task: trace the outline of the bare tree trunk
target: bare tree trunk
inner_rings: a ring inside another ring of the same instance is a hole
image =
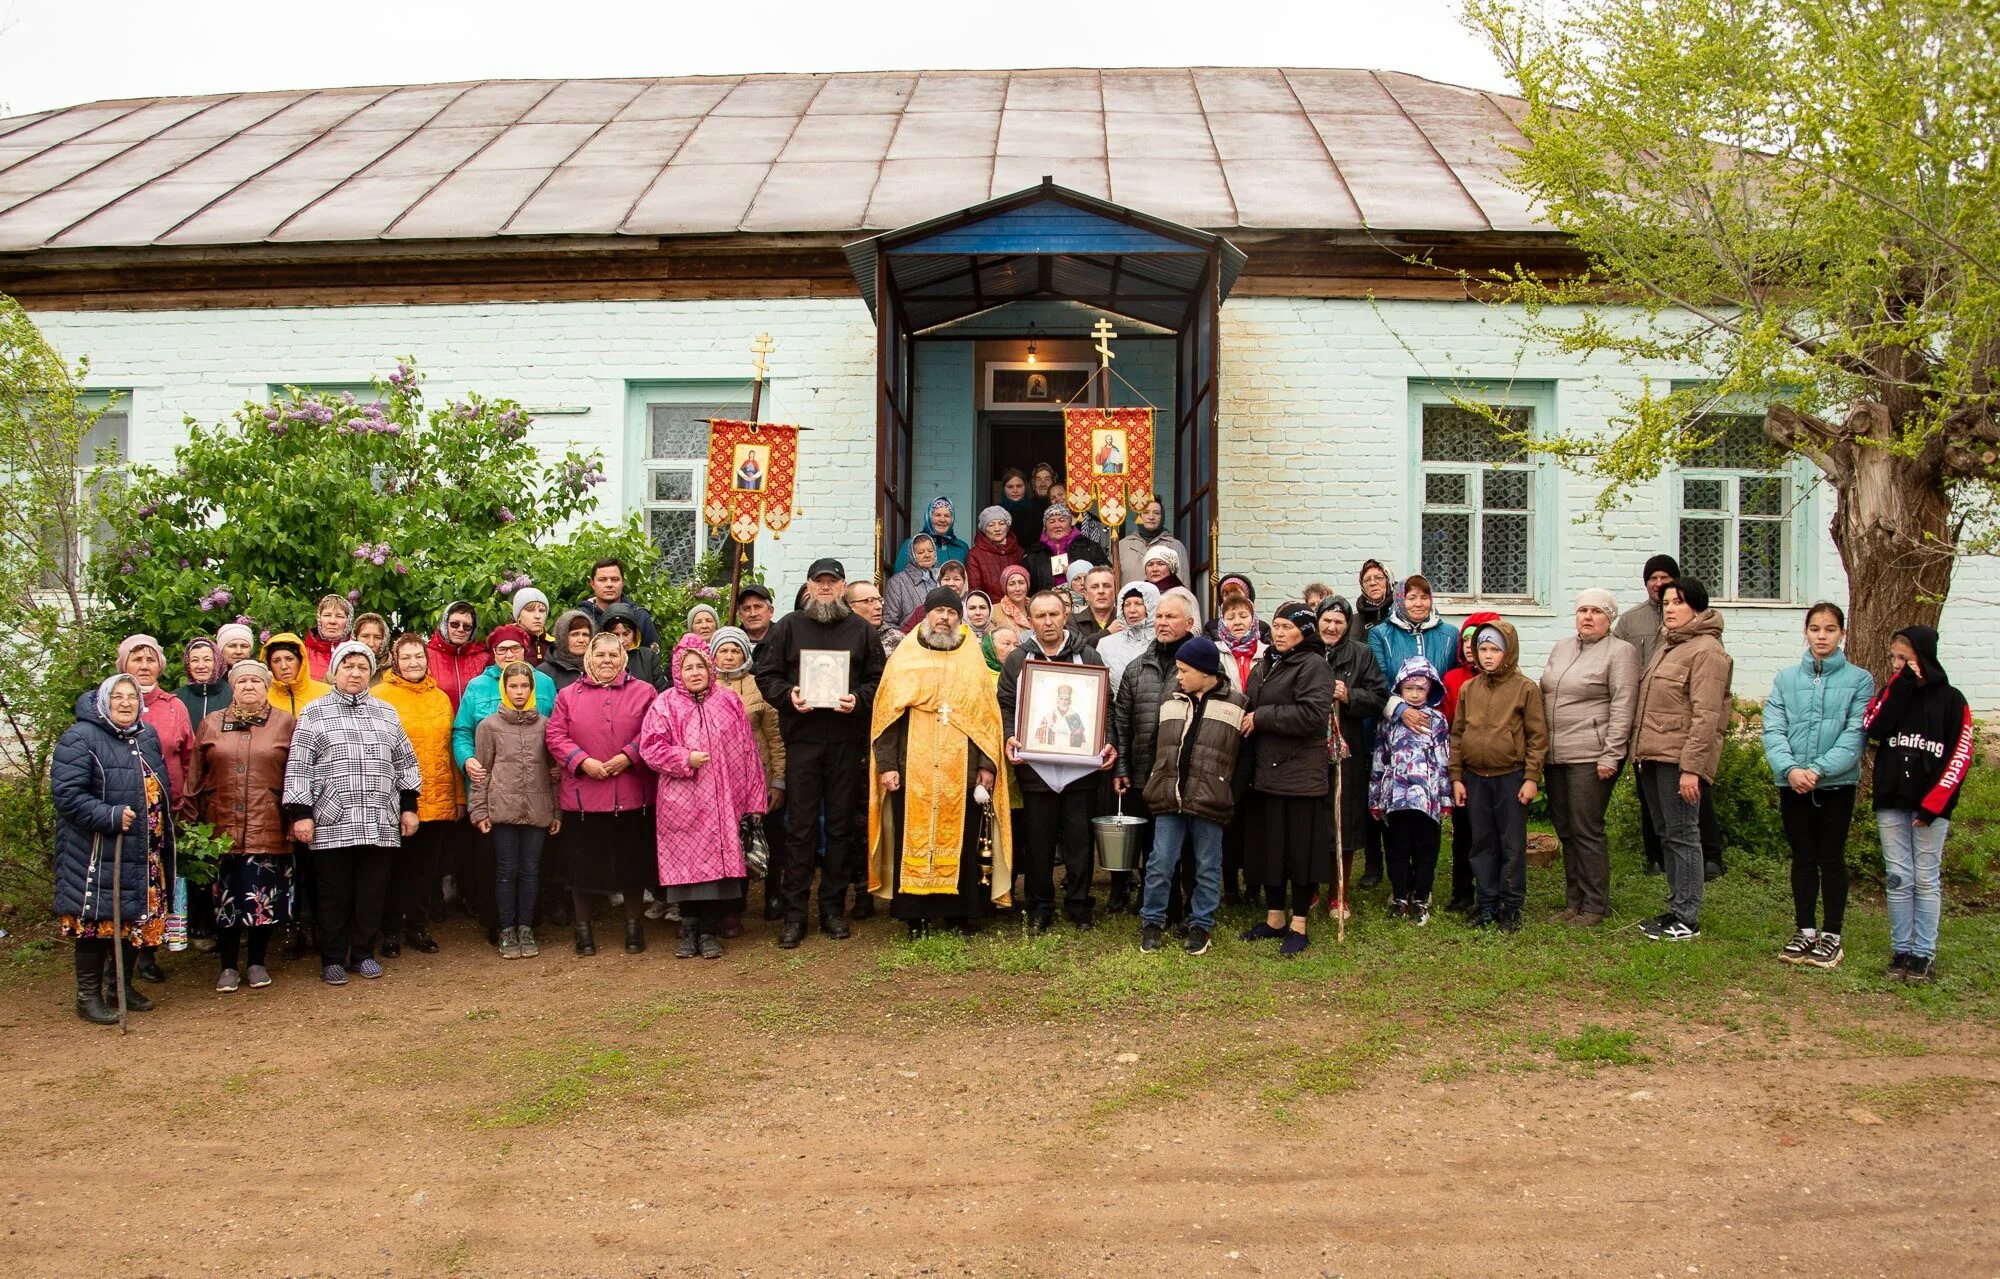
[[[1873,673],[1879,685],[1888,679],[1888,645],[1895,631],[1910,624],[1936,626],[1953,577],[1956,535],[1948,488],[1947,448],[1941,432],[1914,455],[1896,447],[1903,437],[1899,418],[1921,407],[1911,395],[1899,393],[1857,403],[1838,425],[1779,402],[1767,410],[1765,434],[1774,445],[1799,452],[1817,464],[1837,500],[1829,531],[1842,560],[1848,586],[1847,658]]]
[[[1920,458],[1908,458],[1866,445],[1854,449],[1848,484],[1835,484],[1836,506],[1830,530],[1847,575],[1850,627],[1846,647],[1848,658],[1870,670],[1881,685],[1888,677],[1888,645],[1895,631],[1910,624],[1936,626],[1951,583],[1954,555],[1953,519],[1941,469]]]

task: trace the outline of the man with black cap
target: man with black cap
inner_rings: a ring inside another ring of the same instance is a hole
[[[773,596],[768,588],[758,583],[744,584],[737,592],[734,601],[735,623],[750,639],[749,657],[754,661],[758,649],[770,632],[774,613]]]
[[[1093,927],[1093,845],[1091,827],[1099,791],[1091,775],[1112,768],[1119,754],[1108,739],[1095,763],[1059,764],[1023,760],[1015,723],[1021,673],[1027,661],[1104,667],[1096,649],[1068,628],[1069,610],[1065,598],[1046,589],[1029,601],[1031,632],[1004,662],[998,684],[999,707],[1008,735],[1005,746],[1024,799],[1025,845],[1016,853],[1024,871],[1026,920],[1033,931],[1044,932],[1054,923],[1054,857],[1060,844],[1065,866],[1064,914],[1073,926],[1084,929]]]
[[[778,711],[786,750],[787,822],[780,870],[784,917],[778,945],[795,949],[804,939],[822,805],[825,814],[826,850],[819,895],[821,931],[836,940],[851,936],[845,913],[846,893],[859,867],[859,826],[867,810],[867,755],[872,701],[884,667],[884,655],[866,623],[845,602],[845,570],[838,560],[823,558],[812,563],[802,607],[771,626],[753,661],[759,690]],[[800,687],[801,654],[809,650],[845,653],[849,689],[832,708],[809,707]]]
[[[1639,669],[1646,672],[1663,642],[1663,617],[1662,592],[1681,577],[1681,567],[1673,556],[1661,552],[1646,559],[1642,575],[1646,597],[1644,603],[1620,613],[1611,633],[1639,650]],[[1704,785],[1700,805],[1699,828],[1705,864],[1704,879],[1714,880],[1724,873],[1721,840],[1710,787]],[[1643,787],[1637,789],[1647,875],[1664,874],[1662,846],[1650,811],[1647,793]]]

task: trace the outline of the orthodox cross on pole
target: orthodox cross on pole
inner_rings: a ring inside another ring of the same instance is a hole
[[[754,424],[758,421],[762,384],[767,375],[768,357],[775,349],[775,344],[769,332],[757,334],[751,346],[754,375],[749,414],[749,420]]]
[[[775,342],[767,331],[756,335],[751,345],[752,363],[754,373],[748,415],[753,432],[759,420],[762,388],[768,369],[768,358],[775,349]],[[741,586],[746,553],[743,545],[732,540],[728,543],[731,568],[730,594],[727,613],[732,625],[736,620],[737,599]]]
[[[1115,357],[1110,344],[1118,336],[1109,319],[1099,318],[1091,334],[1095,339],[1095,349],[1100,357],[1101,392],[1103,397],[1102,407],[1109,408],[1111,400],[1109,379],[1111,362]]]

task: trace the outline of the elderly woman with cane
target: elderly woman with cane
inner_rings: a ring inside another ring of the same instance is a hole
[[[55,906],[62,935],[75,940],[75,1007],[78,1017],[95,1024],[123,1024],[125,1010],[150,1011],[154,1004],[131,985],[136,946],[157,946],[163,937],[169,903],[164,869],[173,852],[172,796],[158,734],[141,719],[142,695],[136,679],[121,672],[77,698],[76,721],[57,741],[52,763],[51,786],[57,821],[54,862],[56,883]],[[103,975],[108,962],[114,971],[113,1002],[106,1004]]]

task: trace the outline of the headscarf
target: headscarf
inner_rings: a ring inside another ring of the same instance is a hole
[[[1273,668],[1295,658],[1308,656],[1323,659],[1326,651],[1324,641],[1318,636],[1315,612],[1302,603],[1289,603],[1275,615],[1297,627],[1302,633],[1301,643],[1288,653],[1279,650],[1274,643],[1266,654]]]
[[[188,659],[198,647],[205,647],[209,649],[218,667],[221,663],[219,647],[216,642],[205,636],[197,636],[186,642],[183,653],[183,669],[192,681],[192,674],[188,666]],[[208,682],[218,682],[224,677],[224,672],[218,669]]]
[[[139,648],[151,648],[159,659],[164,671],[164,653],[159,641],[150,635],[140,633],[131,635],[122,640],[118,646],[115,665],[118,672],[123,673],[131,653]]]
[[[979,637],[981,651],[989,670],[996,674],[1002,671],[1003,664],[996,654],[993,634],[1000,627],[994,626],[989,626],[987,634]]]
[[[1142,558],[1142,572],[1145,563],[1155,561],[1163,563],[1168,567],[1168,575],[1159,583],[1152,584],[1163,596],[1166,592],[1176,589],[1185,589],[1184,584],[1178,576],[1179,562],[1179,555],[1173,548],[1163,545],[1152,545]]]
[[[1081,531],[1067,507],[1052,504],[1044,511],[1042,520],[1043,530],[1039,543],[1053,554],[1066,554],[1069,548],[1081,535]],[[1070,531],[1058,541],[1051,541],[1048,526],[1051,520],[1059,515],[1071,521]]]
[[[133,676],[118,672],[101,681],[96,693],[95,706],[106,727],[121,739],[128,740],[136,739],[146,724],[143,717],[144,703],[144,691]],[[140,715],[128,726],[121,726],[111,719],[109,708],[109,698],[111,691],[121,681],[131,684],[140,699]]]
[[[963,562],[968,556],[970,548],[967,542],[955,533],[955,507],[948,497],[938,496],[925,509],[925,517],[920,527],[915,528],[899,549],[891,572],[901,572],[910,565],[912,543],[916,536],[927,536],[932,542],[936,552],[934,568],[941,568],[944,563],[954,561]],[[943,532],[935,530],[930,517],[939,507],[943,507],[952,518]]]
[[[969,619],[969,608],[962,614],[966,619],[964,623],[968,630],[977,637],[983,639],[986,633],[992,630],[994,625],[994,607],[992,598],[985,591],[975,590],[967,593],[963,598],[963,603],[967,605],[976,597],[985,601],[988,607],[988,621],[983,629],[974,629]]]
[[[527,712],[536,711],[535,673],[534,668],[524,661],[516,661],[507,665],[502,671],[499,678],[500,696],[500,705],[502,709]],[[507,683],[517,673],[528,676],[530,687],[525,701],[517,706],[508,699]]]
[[[720,628],[721,618],[719,611],[711,605],[704,603],[697,603],[688,612],[686,616],[686,630],[692,633],[696,616],[701,613],[707,613],[714,619]]]
[[[582,664],[583,676],[595,686],[608,687],[624,675],[629,664],[630,647],[623,643],[616,643],[613,647],[619,658],[619,666],[610,679],[599,681],[591,670],[590,656],[597,650],[596,639],[599,635],[613,634],[607,630],[600,630],[592,639],[587,647]],[[614,642],[617,636],[613,635]]]
[[[733,676],[749,667],[753,645],[746,631],[736,626],[720,627],[709,639],[708,646],[712,654],[716,654],[716,674]],[[719,652],[725,643],[736,643],[744,655],[744,664],[725,671],[720,667]]]
[[[1245,594],[1240,597],[1250,607],[1251,621],[1244,636],[1240,638],[1231,635],[1226,623],[1222,625],[1216,638],[1226,645],[1231,653],[1238,656],[1253,654],[1262,637],[1253,597]],[[1223,599],[1222,607],[1218,611],[1219,617],[1232,601],[1239,598],[1235,593]]]

